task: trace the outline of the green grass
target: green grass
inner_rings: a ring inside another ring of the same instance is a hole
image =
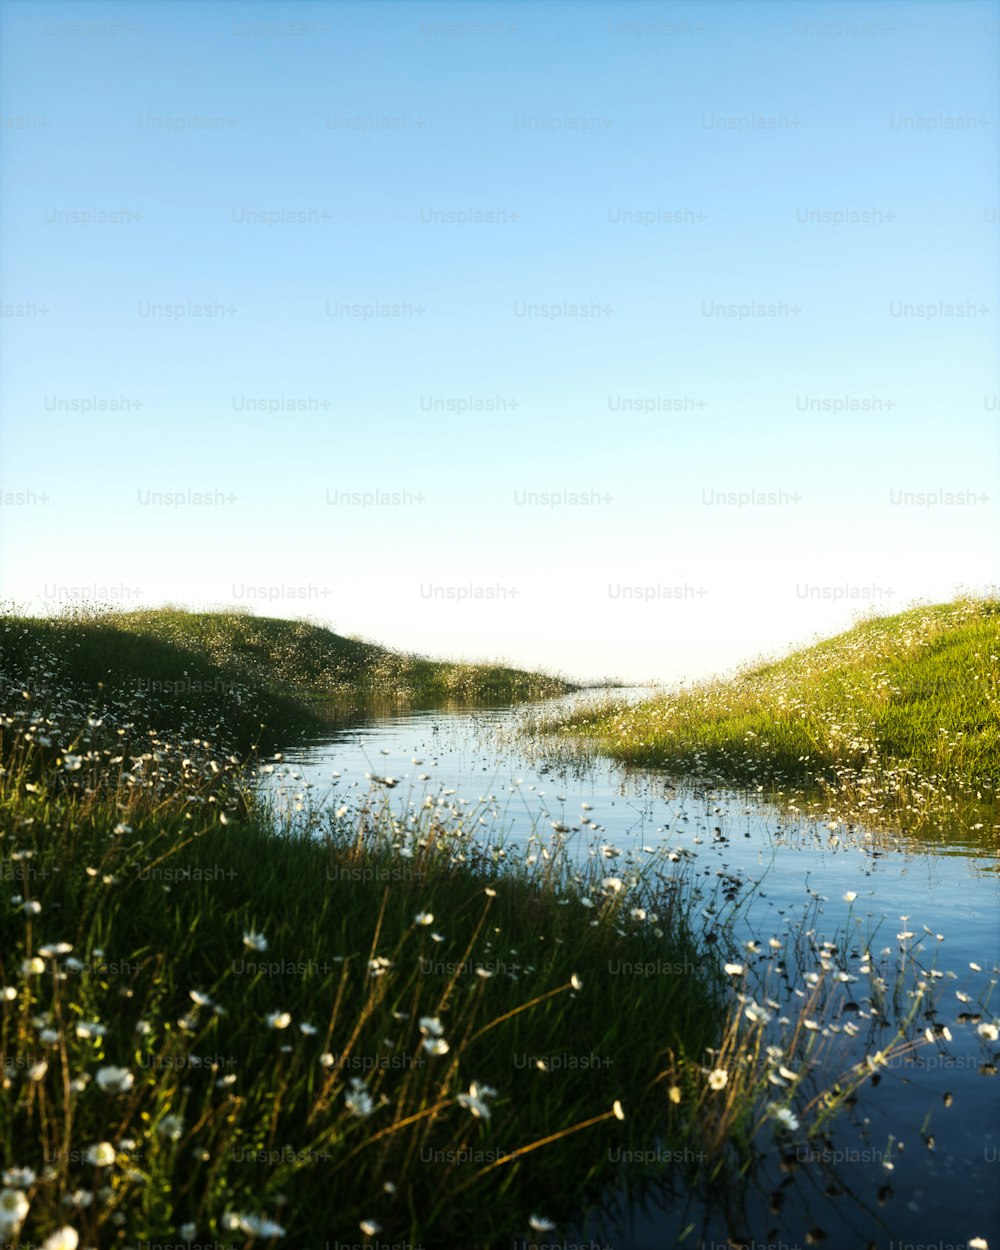
[[[912,970],[872,959],[869,942],[815,946],[815,917],[772,941],[765,970],[723,968],[739,883],[697,881],[685,858],[662,852],[573,865],[562,827],[545,831],[525,853],[477,840],[483,808],[430,794],[409,804],[381,785],[353,808],[304,812],[290,825],[269,809],[257,786],[259,770],[197,731],[197,703],[152,702],[129,720],[128,695],[148,666],[147,636],[125,631],[107,640],[100,622],[43,635],[9,621],[0,663],[7,695],[0,724],[0,1034],[4,1083],[1,1120],[0,1237],[35,1246],[66,1225],[92,1248],[190,1240],[249,1247],[288,1237],[288,1244],[383,1242],[438,1248],[552,1240],[532,1214],[566,1224],[624,1184],[708,1196],[734,1184],[762,1150],[822,1132],[829,1117],[888,1055],[912,1048],[923,991],[904,996],[907,1016],[891,1024],[878,1005]],[[844,1035],[858,1021],[871,1031],[872,1062],[844,1068]],[[236,740],[272,711],[264,685],[240,688],[261,702],[219,734]],[[106,716],[92,716],[94,667],[115,643]],[[787,968],[815,969],[800,1003]],[[842,1026],[847,996],[871,1005]],[[771,995],[789,1005],[780,1022],[765,1005]],[[621,1152],[654,1158],[622,1169]]]
[[[996,599],[962,599],[951,603],[913,609],[894,616],[863,620],[847,632],[776,661],[753,665],[730,679],[712,681],[638,705],[586,708],[551,729],[596,741],[601,750],[632,765],[662,769],[718,784],[744,785],[784,794],[834,819],[914,830],[940,828],[995,832],[999,829],[995,800],[1000,767],[1000,607]]]
[[[37,707],[79,705],[83,712],[190,735],[205,734],[243,752],[259,741],[284,741],[298,730],[323,725],[331,708],[340,710],[376,703],[471,703],[538,698],[561,694],[573,687],[561,679],[494,664],[470,664],[431,660],[345,637],[308,622],[261,617],[238,611],[201,613],[165,608],[140,611],[81,611],[43,619],[8,613],[0,616],[0,675],[15,688],[28,689]]]

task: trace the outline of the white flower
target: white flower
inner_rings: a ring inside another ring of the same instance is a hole
[[[89,1146],[85,1153],[85,1158],[88,1163],[100,1167],[107,1167],[113,1165],[115,1161],[115,1150],[110,1142],[104,1141]]]
[[[772,1019],[771,1014],[757,1004],[750,1002],[745,1008],[744,1013],[747,1019],[756,1024],[765,1025]]]
[[[989,1250],[988,1242],[985,1238],[975,1237],[968,1240],[967,1244],[967,1250]]]
[[[444,1031],[439,1018],[424,1016],[419,1019],[419,1028],[421,1033],[427,1036],[442,1037]]]
[[[268,1027],[277,1030],[282,1030],[288,1027],[291,1022],[291,1013],[275,1011],[267,1014],[266,1021]]]
[[[484,892],[487,896],[492,898],[497,896],[496,890],[490,887],[486,887]]]
[[[847,891],[843,896],[843,900],[849,903],[855,901],[857,897],[857,893],[854,891]]]
[[[574,990],[579,991],[583,988],[583,981],[575,972],[570,979],[570,984]]]
[[[254,1236],[273,1237],[284,1237],[285,1229],[280,1225],[261,1216],[241,1215],[236,1217],[237,1221],[237,1227],[242,1231]]]
[[[724,963],[724,970],[727,975],[736,976],[743,974],[744,970],[744,965],[740,963]]]
[[[617,877],[610,876],[603,879],[602,884],[604,888],[617,894],[623,889],[623,883],[621,879]]]
[[[320,1055],[318,1063],[325,1068],[333,1067],[336,1061],[334,1055],[330,1052],[325,1052]]]
[[[373,977],[377,977],[383,975],[386,970],[392,966],[391,962],[387,957],[377,956],[370,960],[368,964],[369,973]]]
[[[414,918],[414,923],[420,926],[428,926],[432,924],[434,920],[434,915],[429,912],[420,912]]]
[[[193,1240],[197,1233],[197,1226],[192,1222],[179,1225],[178,1232],[181,1237],[188,1241]]]
[[[72,944],[65,942],[61,942],[43,946],[39,948],[39,954],[46,958],[52,958],[62,956],[70,953],[73,949]]]
[[[376,1106],[369,1092],[362,1081],[355,1077],[352,1081],[352,1089],[345,1093],[345,1104],[352,1115],[362,1118],[367,1118],[375,1111]]]
[[[96,1040],[103,1036],[107,1030],[107,1026],[96,1021],[78,1021],[75,1027],[76,1036],[83,1039]]]
[[[172,1141],[178,1141],[183,1133],[183,1120],[180,1116],[172,1114],[167,1114],[158,1124],[156,1130],[158,1134]]]
[[[189,996],[194,1003],[198,1006],[212,1006],[212,1001],[210,996],[199,990],[189,990]]]
[[[27,915],[36,915],[40,914],[42,907],[41,903],[36,900],[30,900],[25,902],[21,906],[21,910]]]
[[[77,1250],[79,1239],[77,1232],[69,1226],[64,1226],[49,1236],[43,1244],[42,1250]]]
[[[993,1041],[997,1040],[1000,1035],[997,1025],[988,1022],[984,1022],[978,1025],[977,1033],[986,1040]]]
[[[4,1170],[2,1178],[4,1185],[16,1188],[30,1188],[36,1180],[36,1173],[29,1167],[15,1167]]]
[[[623,1121],[625,1118],[625,1114],[620,1100],[615,1100],[612,1107],[613,1114],[618,1120]]]
[[[98,1069],[95,1079],[99,1087],[106,1092],[113,1093],[124,1093],[131,1089],[134,1083],[134,1075],[125,1068],[109,1065]]]
[[[311,1036],[317,1034],[317,1028],[309,1022],[304,1021],[299,1023],[299,1030],[304,1035]]]
[[[254,951],[261,952],[266,952],[268,949],[268,942],[265,936],[252,930],[243,932],[243,944]]]
[[[29,1209],[29,1203],[24,1194],[17,1189],[5,1188],[0,1190],[0,1233],[15,1232],[23,1221]]]
[[[543,1232],[547,1232],[553,1230],[556,1226],[554,1222],[544,1217],[533,1214],[529,1216],[528,1224],[534,1231]]]
[[[708,1083],[711,1089],[717,1091],[722,1090],[727,1085],[729,1077],[728,1071],[724,1069],[715,1069],[709,1074]]]
[[[48,1069],[48,1062],[45,1060],[40,1060],[30,1066],[27,1074],[30,1080],[35,1081],[41,1080],[45,1075]]]
[[[448,1053],[450,1049],[449,1043],[442,1038],[426,1038],[423,1043],[423,1047],[426,1052],[432,1056],[439,1057]]]
[[[4,1002],[14,1001],[17,996],[17,989],[12,986],[4,986],[0,991],[0,1001],[6,1001]]]
[[[491,1110],[486,1101],[487,1098],[495,1097],[497,1092],[493,1087],[473,1081],[470,1084],[468,1093],[458,1094],[457,1099],[459,1105],[469,1110],[475,1118],[490,1119]]]
[[[377,1233],[381,1231],[381,1226],[377,1221],[370,1219],[365,1219],[360,1222],[359,1227],[363,1234],[368,1237],[374,1237]]]
[[[787,1108],[782,1108],[775,1111],[775,1117],[783,1128],[792,1131],[799,1129],[799,1122],[791,1110]]]
[[[36,956],[22,960],[21,969],[22,975],[26,976],[34,974],[42,974],[45,970],[44,960]]]

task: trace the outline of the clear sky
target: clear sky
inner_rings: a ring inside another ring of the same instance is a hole
[[[860,609],[887,611],[995,583],[998,551],[998,107],[1000,6],[994,3],[327,3],[5,3],[0,5],[1,487],[0,596],[40,613],[86,597],[129,604],[239,605],[277,616],[304,616],[402,648],[458,657],[500,657],[581,677],[691,679],[847,626]]]

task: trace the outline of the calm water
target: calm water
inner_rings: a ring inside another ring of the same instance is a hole
[[[727,792],[673,788],[664,776],[628,774],[603,758],[570,758],[518,732],[525,718],[566,703],[558,702],[518,709],[436,710],[352,717],[316,740],[286,752],[270,783],[290,801],[347,803],[368,793],[370,773],[399,779],[391,794],[400,807],[443,791],[482,810],[484,837],[505,836],[511,848],[527,846],[533,832],[546,839],[555,820],[575,828],[584,814],[595,823],[569,839],[576,855],[586,858],[594,845],[610,845],[641,859],[663,847],[690,852],[693,871],[709,893],[723,871],[760,885],[739,917],[737,937],[762,941],[787,933],[813,907],[809,923],[818,938],[845,938],[849,950],[879,926],[870,948],[899,950],[901,932],[913,933],[907,945],[921,948],[921,964],[939,969],[936,1023],[947,1025],[953,1038],[892,1062],[834,1129],[831,1153],[817,1163],[803,1143],[768,1152],[742,1200],[745,1215],[738,1230],[758,1250],[819,1244],[904,1250],[909,1245],[959,1246],[978,1235],[1000,1250],[1000,1082],[995,1073],[999,1047],[976,1036],[975,1023],[957,1021],[959,1012],[979,1012],[986,1022],[1000,1017],[997,962],[1000,955],[1000,881],[996,861],[971,840],[931,845],[790,819],[765,803]],[[619,1250],[662,1250],[675,1244],[723,1250],[729,1231],[719,1211],[666,1209],[611,1193],[600,1222],[559,1232],[568,1244]],[[845,1049],[838,1074],[865,1054]],[[852,917],[843,894],[856,891]],[[544,1244],[563,1244],[553,1233]]]

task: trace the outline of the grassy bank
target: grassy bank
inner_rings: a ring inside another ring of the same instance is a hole
[[[37,708],[75,706],[94,719],[107,715],[145,727],[211,736],[243,752],[260,740],[274,742],[324,721],[324,709],[363,706],[369,703],[468,703],[530,699],[561,694],[573,687],[561,679],[498,665],[436,661],[356,640],[306,622],[260,617],[244,612],[197,613],[169,608],[143,611],[83,611],[55,617],[0,616],[0,677],[14,689],[28,690]]]
[[[702,683],[685,691],[630,707],[608,705],[584,710],[556,727],[561,733],[593,739],[607,753],[632,765],[657,768],[719,784],[742,785],[777,792],[830,818],[913,830],[962,826],[989,835],[1000,831],[995,799],[1000,773],[1000,601],[966,599],[863,621],[849,631],[777,661],[751,666],[730,679]]]
[[[547,825],[528,855],[477,841],[483,809],[438,792],[401,799],[384,784],[352,808],[304,813],[296,826],[281,824],[258,795],[255,765],[217,748],[186,704],[174,727],[157,726],[158,701],[128,720],[128,696],[143,669],[127,669],[137,651],[116,653],[116,703],[107,716],[93,715],[90,665],[56,650],[36,655],[38,687],[9,680],[0,731],[0,1023],[4,1092],[0,1105],[0,1240],[38,1247],[67,1227],[88,1247],[215,1242],[222,1246],[390,1243],[435,1247],[551,1244],[556,1229],[621,1184],[720,1195],[762,1150],[823,1134],[829,1116],[892,1054],[914,1046],[923,991],[906,997],[906,1019],[891,1022],[887,1002],[910,969],[872,957],[868,942],[817,944],[814,920],[749,946],[736,964],[727,925],[743,888],[732,875],[698,882],[686,857],[663,851],[634,857],[606,848],[580,868],[565,854],[566,829]],[[867,1039],[872,1058],[849,1063],[845,1043]],[[234,739],[254,727],[248,719],[223,729]],[[801,997],[788,968],[810,973]],[[68,630],[59,646],[89,645]]]

